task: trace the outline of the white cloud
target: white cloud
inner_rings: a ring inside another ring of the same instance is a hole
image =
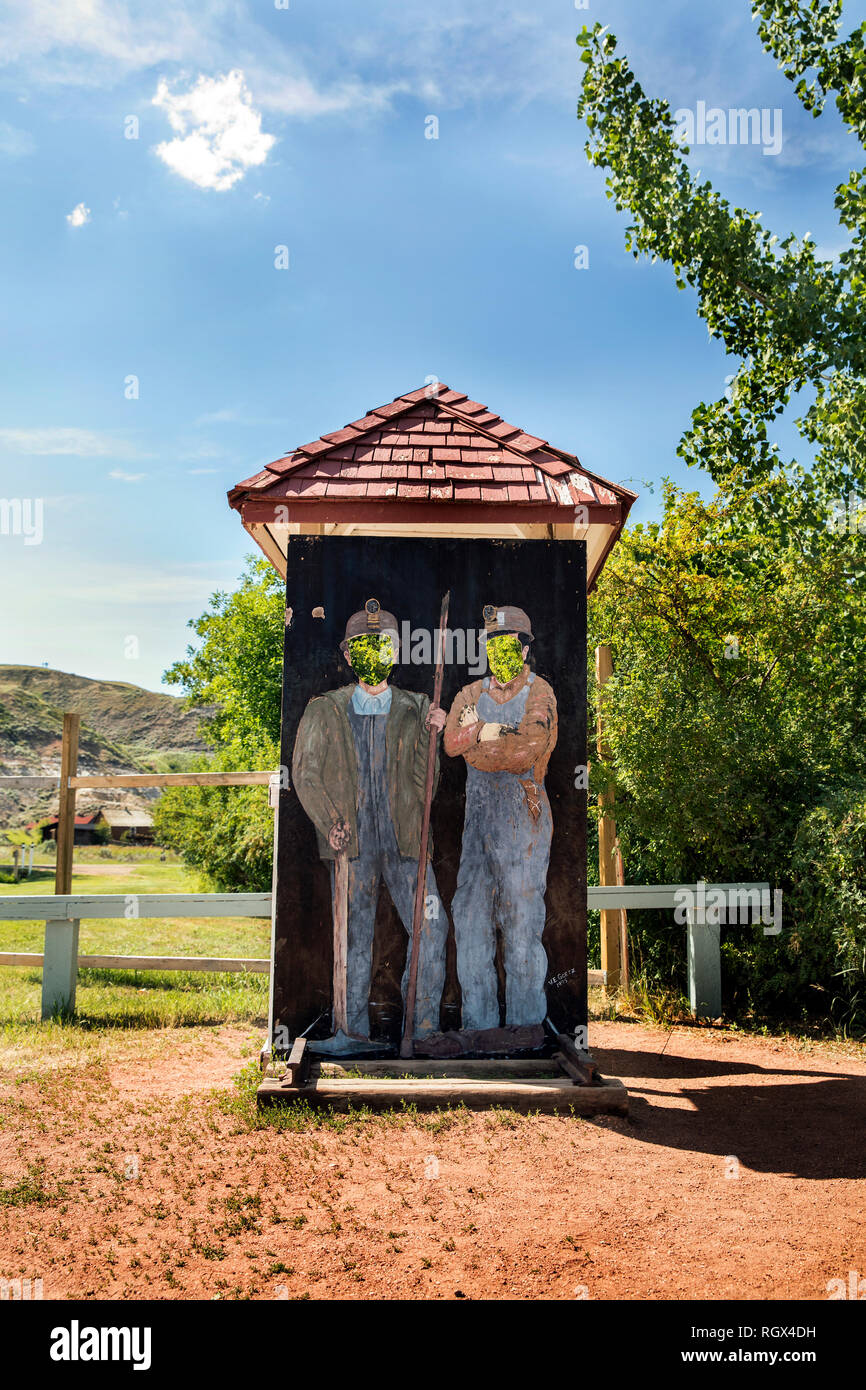
[[[238,418],[236,410],[226,408],[212,412],[203,414],[197,417],[194,422],[195,426],[200,426],[218,423],[236,422]]]
[[[15,158],[31,154],[36,148],[35,142],[30,133],[13,126],[6,122],[0,122],[0,154]]]
[[[91,217],[91,210],[82,202],[75,206],[71,213],[66,215],[67,222],[73,227],[79,227],[84,225],[90,221]]]
[[[224,10],[223,4],[186,6],[182,3],[161,4],[154,0],[142,6],[138,0],[52,0],[5,0],[0,27],[0,50],[4,64],[20,64],[35,81],[83,86],[116,84],[126,73],[168,61],[182,61],[194,50],[201,58],[210,41],[207,31]]]
[[[143,480],[147,475],[143,473],[131,474],[119,469],[109,471],[109,478],[129,483],[134,483]]]
[[[187,470],[191,476],[212,475],[217,474],[219,470],[206,468],[199,468]]]
[[[72,455],[82,457],[135,457],[137,452],[132,444],[117,440],[109,435],[74,427],[44,427],[40,428],[0,428],[0,445],[15,453],[46,456],[57,455]]]
[[[226,191],[241,179],[249,168],[263,164],[275,142],[275,137],[261,130],[261,113],[255,110],[242,71],[235,69],[224,76],[213,78],[202,76],[187,92],[173,92],[164,78],[160,80],[153,104],[164,109],[177,138],[157,145],[155,152],[174,172],[203,189]]]

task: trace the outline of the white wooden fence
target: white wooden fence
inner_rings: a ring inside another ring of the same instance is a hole
[[[138,970],[225,972],[242,971],[268,973],[271,965],[267,958],[226,958],[78,955],[79,927],[81,919],[189,919],[213,917],[271,917],[271,893],[192,894],[0,895],[0,920],[46,922],[43,953],[0,952],[0,966],[42,966],[42,1018],[51,1018],[58,1010],[74,1009],[78,967]],[[695,1015],[715,1017],[721,1013],[720,926],[702,919],[698,907],[687,911],[688,980],[690,1004]],[[683,901],[683,894],[691,894],[693,901],[700,901],[699,885],[633,885],[588,888],[588,909],[671,910]],[[704,885],[707,893],[718,888],[745,896],[760,903],[762,894],[769,894],[768,883]],[[589,984],[606,984],[603,971],[589,971]]]

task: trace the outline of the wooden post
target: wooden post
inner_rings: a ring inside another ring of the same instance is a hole
[[[616,990],[628,980],[627,965],[623,980],[623,950],[622,939],[625,934],[625,913],[622,909],[601,910],[601,966],[608,990]],[[615,796],[613,786],[609,785],[599,796],[599,803],[603,813],[599,821],[599,878],[601,886],[614,886],[620,881],[617,870],[618,851],[615,820],[612,814]],[[609,750],[604,737],[602,706],[603,688],[613,671],[611,650],[606,644],[596,647],[596,678],[599,695],[596,748],[600,757],[609,757]]]
[[[707,923],[705,910],[700,904],[687,910],[687,972],[690,1006],[695,1017],[718,1018],[722,1011],[720,946],[720,927],[718,923]]]
[[[58,823],[57,828],[57,848],[55,886],[55,894],[71,894],[73,857],[76,790],[69,786],[69,779],[77,775],[78,750],[80,727],[80,714],[64,712]]]
[[[620,983],[623,990],[627,992],[630,985],[630,972],[627,929],[627,910],[623,907],[617,910],[619,922],[620,961],[621,965]],[[615,843],[615,865],[617,886],[625,887],[624,864],[618,836]]]
[[[16,844],[13,848],[13,864],[14,880],[17,884],[20,880],[20,848]]]
[[[75,1007],[78,961],[79,920],[68,920],[64,917],[46,923],[45,930],[41,1016],[44,1021],[59,1011],[71,1011]],[[76,713],[64,713],[56,860],[55,895],[71,894],[74,844],[76,791],[69,782],[77,773],[80,715]]]

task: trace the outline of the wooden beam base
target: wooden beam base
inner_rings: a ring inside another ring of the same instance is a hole
[[[329,1107],[342,1113],[354,1109],[388,1110],[410,1105],[422,1111],[460,1105],[473,1109],[504,1107],[518,1111],[586,1115],[605,1113],[628,1115],[628,1093],[621,1080],[604,1078],[594,1085],[578,1084],[556,1057],[545,1059],[486,1059],[355,1061],[340,1063],[324,1060],[313,1062],[306,1081],[300,1078],[297,1063],[291,1065],[284,1078],[265,1077],[256,1091],[259,1108],[302,1100],[315,1107]]]

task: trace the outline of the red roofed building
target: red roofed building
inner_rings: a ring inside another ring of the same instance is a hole
[[[108,836],[101,833],[101,827],[105,828],[105,821],[101,811],[96,811],[91,813],[76,815],[74,819],[74,845],[89,845],[102,842]],[[59,816],[55,816],[41,824],[41,838],[43,842],[50,839],[56,841]]]
[[[578,458],[509,423],[483,405],[438,382],[398,397],[339,430],[299,447],[229,491],[229,504],[240,513],[244,527],[283,576],[291,536],[305,534],[583,539],[587,541],[587,579],[591,591],[637,495],[584,469]]]

